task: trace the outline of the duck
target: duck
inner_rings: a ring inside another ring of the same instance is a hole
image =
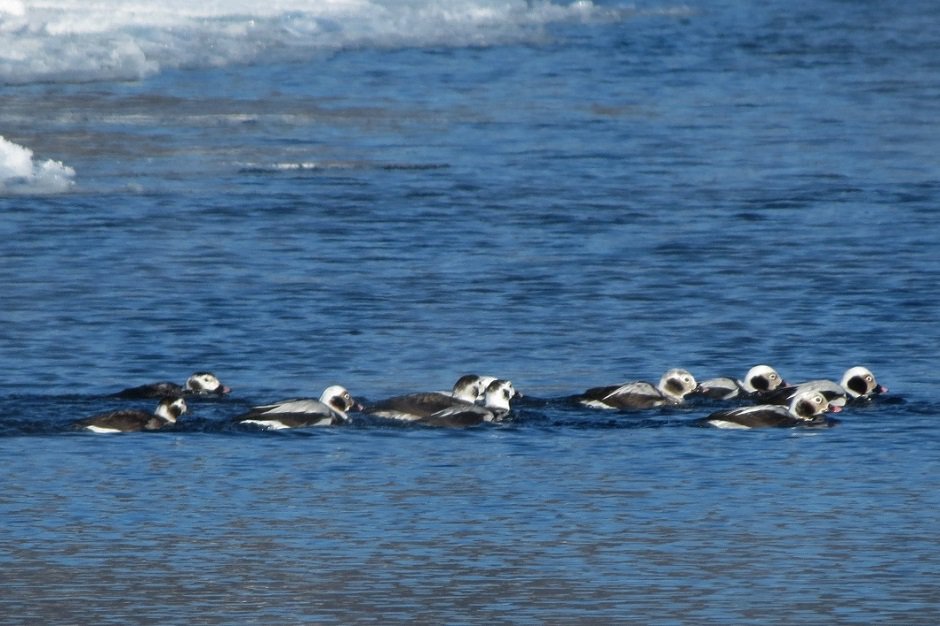
[[[656,386],[646,381],[635,381],[617,385],[590,388],[576,398],[580,404],[593,408],[631,410],[647,409],[661,406],[682,404],[686,396],[701,388],[689,370],[674,368],[665,372]]]
[[[501,421],[508,415],[511,409],[510,403],[514,398],[521,397],[520,392],[516,391],[511,381],[500,379],[494,379],[489,384],[484,392],[483,405],[466,402],[453,405],[431,414],[413,421],[426,426],[445,427],[463,427],[476,426],[485,423]]]
[[[831,404],[824,393],[817,391],[803,391],[793,397],[788,406],[764,404],[715,412],[702,420],[706,425],[726,429],[748,429],[766,427],[788,428],[795,427],[827,427],[835,425],[837,421],[827,419],[824,415],[828,412],[839,412],[841,407]]]
[[[112,396],[128,399],[139,399],[156,398],[172,396],[187,396],[198,395],[205,396],[214,394],[221,396],[231,392],[231,388],[226,386],[211,372],[201,371],[192,374],[182,386],[172,382],[159,382],[127,388],[117,392]]]
[[[339,385],[331,385],[325,389],[318,400],[310,399],[292,399],[253,407],[246,413],[238,416],[233,420],[238,424],[255,426],[269,430],[277,430],[306,427],[338,425],[349,421],[348,411],[361,409],[361,405],[354,400],[347,389]]]
[[[419,392],[391,397],[366,406],[363,412],[376,417],[412,421],[424,418],[452,407],[461,407],[485,400],[486,390],[497,378],[472,374],[467,374],[460,377],[450,391]]]
[[[824,394],[831,404],[842,406],[852,403],[859,403],[871,400],[874,396],[888,392],[886,387],[879,384],[871,370],[863,366],[854,366],[845,371],[839,383],[825,379],[809,381],[790,386],[784,386],[761,396],[761,401],[770,404],[785,405],[796,395],[804,391],[818,391]]]
[[[773,367],[764,364],[751,367],[742,380],[726,377],[719,377],[700,382],[703,390],[701,394],[711,399],[720,400],[727,400],[745,397],[759,396],[775,390],[780,387],[786,385],[785,381]]]
[[[175,424],[180,416],[187,412],[188,408],[183,397],[172,396],[161,399],[153,413],[137,409],[124,409],[96,415],[77,422],[77,427],[97,433],[108,433],[150,431],[158,430]]]

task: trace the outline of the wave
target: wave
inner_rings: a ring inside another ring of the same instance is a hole
[[[445,163],[419,163],[351,161],[329,160],[313,162],[280,162],[267,164],[257,163],[244,163],[239,169],[239,173],[263,175],[288,173],[286,174],[304,174],[311,173],[316,174],[339,170],[357,170],[418,171],[445,169],[450,166]]]
[[[73,186],[75,173],[74,169],[51,159],[39,162],[34,160],[32,150],[7,140],[0,134],[0,194],[32,194],[57,193],[67,191]]]
[[[602,8],[587,0],[559,3],[545,0],[284,0],[274,3],[260,3],[247,0],[209,0],[195,4],[187,0],[165,0],[157,4],[141,0],[104,0],[92,3],[75,0],[0,0],[0,83],[67,82],[139,79],[168,68],[216,66],[270,59],[293,59],[355,47],[480,46],[538,38],[548,24],[584,20],[622,19],[636,10]]]

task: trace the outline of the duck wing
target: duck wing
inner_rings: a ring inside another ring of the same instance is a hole
[[[421,424],[431,426],[457,428],[475,426],[498,419],[498,415],[489,409],[474,404],[466,404],[449,407],[416,421]]]
[[[161,398],[171,396],[182,396],[184,393],[183,387],[178,384],[170,382],[158,382],[124,389],[111,396],[127,399],[140,399]]]
[[[750,428],[773,427],[791,427],[796,425],[800,422],[790,414],[786,407],[775,405],[759,405],[755,406],[720,411],[713,413],[704,419],[705,423],[718,428]]]
[[[365,407],[364,412],[379,417],[408,420],[415,420],[429,417],[442,411],[453,408],[464,408],[477,406],[470,402],[462,400],[448,394],[437,392],[425,392],[392,397],[375,403]]]
[[[812,380],[794,385],[790,385],[766,392],[759,392],[755,397],[761,404],[788,405],[793,397],[803,392],[814,391],[822,393],[831,404],[842,406],[846,403],[846,391],[837,383],[830,380]]]
[[[597,408],[631,409],[640,409],[658,406],[666,401],[657,388],[650,383],[643,381],[635,381],[616,386],[597,387],[589,389],[581,396],[580,403]]]
[[[699,390],[693,392],[691,395],[717,400],[727,400],[735,398],[742,394],[742,388],[740,384],[736,379],[729,377],[719,377],[703,381],[699,384]]]
[[[270,404],[256,406],[247,412],[234,418],[238,423],[255,425],[271,429],[296,428],[309,426],[330,425],[344,421],[343,417],[328,405],[315,399],[293,399]]]
[[[144,430],[156,430],[166,426],[167,422],[150,413],[141,410],[127,409],[97,415],[77,422],[77,426],[101,432],[136,432]]]

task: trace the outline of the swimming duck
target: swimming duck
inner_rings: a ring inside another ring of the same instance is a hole
[[[761,364],[753,367],[746,373],[743,381],[728,377],[720,377],[707,380],[701,383],[701,388],[708,391],[703,391],[702,395],[712,399],[721,400],[727,400],[736,398],[761,395],[786,385],[786,383],[777,371],[770,366]]]
[[[509,414],[511,399],[522,396],[514,388],[510,380],[493,379],[484,391],[483,405],[465,402],[453,405],[424,417],[418,418],[416,422],[427,426],[448,427],[468,427],[502,420]]]
[[[857,366],[847,369],[839,383],[831,380],[814,380],[790,386],[781,387],[770,393],[762,394],[761,401],[770,404],[786,405],[794,396],[804,391],[818,391],[824,394],[832,405],[844,406],[849,403],[863,402],[871,399],[876,395],[888,392],[887,388],[879,384],[870,370],[862,366]]]
[[[161,400],[153,413],[135,409],[118,410],[93,416],[79,421],[76,425],[87,430],[97,433],[108,433],[150,431],[157,430],[175,424],[178,418],[187,411],[187,405],[182,397],[166,397]]]
[[[452,407],[463,407],[468,404],[473,405],[476,401],[485,399],[486,389],[496,378],[469,374],[461,377],[457,380],[451,392],[421,392],[391,397],[366,406],[363,412],[378,417],[410,421],[418,420]]]
[[[700,387],[691,373],[685,369],[673,368],[663,374],[657,386],[645,381],[636,381],[618,385],[591,388],[576,398],[581,404],[593,408],[638,410],[668,405],[677,405],[684,402],[685,397]]]
[[[823,415],[828,411],[837,412],[841,410],[839,406],[830,404],[825,395],[818,391],[803,391],[794,396],[787,407],[770,404],[765,404],[720,411],[712,414],[702,420],[705,424],[719,428],[732,429],[745,429],[765,427],[780,427],[785,428],[803,426],[827,427],[833,425],[833,421],[827,420]]]
[[[182,386],[171,382],[160,382],[127,388],[112,395],[116,397],[131,399],[141,399],[171,396],[202,395],[208,395],[212,394],[223,395],[231,392],[230,388],[224,385],[213,373],[204,371],[192,374]]]
[[[318,400],[310,399],[293,399],[265,405],[255,406],[248,412],[235,418],[236,422],[243,425],[252,425],[271,430],[276,430],[314,426],[325,426],[341,424],[349,420],[348,411],[361,408],[344,387],[337,385],[333,385],[326,388]]]

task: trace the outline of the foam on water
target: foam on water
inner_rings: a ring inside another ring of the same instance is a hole
[[[34,160],[32,150],[7,140],[0,134],[0,194],[9,193],[56,193],[68,190],[73,186],[74,169],[51,159],[39,162]]]
[[[262,59],[303,57],[313,53],[363,46],[485,45],[536,38],[547,23],[584,19],[609,19],[631,11],[602,9],[585,0],[561,4],[520,0],[281,0],[265,3],[219,0],[195,3],[184,0],[168,0],[158,3],[129,0],[107,0],[91,4],[77,0],[0,0],[0,83],[59,82],[138,79],[171,67],[224,65]]]

